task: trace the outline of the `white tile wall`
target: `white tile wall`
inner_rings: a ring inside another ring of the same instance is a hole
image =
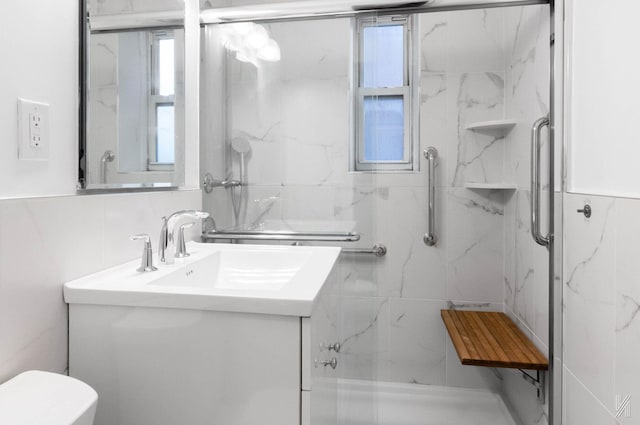
[[[614,418],[603,404],[566,368],[563,376],[564,386],[564,410],[565,408],[563,423],[567,425],[619,425]]]
[[[67,369],[67,307],[63,300],[62,286],[65,282],[138,257],[142,249],[139,244],[129,240],[129,235],[137,233],[150,233],[156,249],[161,217],[179,209],[202,207],[201,191],[186,191],[78,196],[10,200],[0,201],[0,328],[0,383],[25,370],[38,369],[62,373]]]
[[[447,307],[444,301],[412,299],[393,298],[389,300],[388,353],[388,363],[386,368],[386,376],[382,375],[381,380],[441,385],[445,385],[445,364],[446,360],[445,349],[446,332],[440,321],[440,310]]]
[[[421,187],[393,187],[388,190],[389,196],[373,205],[376,209],[374,216],[379,224],[377,231],[377,239],[392,247],[383,261],[377,261],[378,294],[382,296],[400,298],[440,300],[447,299],[447,247],[449,243],[445,226],[448,221],[446,190],[436,190],[436,225],[439,241],[435,248],[424,245],[422,232],[416,231],[416,227],[423,228],[427,214],[427,191]],[[388,226],[383,223],[415,223],[417,226]]]
[[[347,335],[341,340],[340,377],[360,379],[377,380],[379,367],[388,358],[389,352],[387,333],[378,331],[378,329],[386,329],[386,324],[389,320],[389,300],[384,298],[362,297],[343,297],[341,308],[343,313],[340,321],[342,334]]]
[[[640,355],[640,301],[637,240],[640,236],[640,229],[637,220],[640,209],[640,200],[576,194],[567,194],[565,201],[566,220],[564,302],[564,349],[566,397],[565,413],[568,424],[579,423],[586,425],[608,423],[624,425],[640,425],[640,416],[636,412],[640,389],[638,382],[640,371],[637,361]],[[616,396],[623,398],[631,395],[631,417],[625,416],[616,403]],[[576,209],[583,207],[588,202],[594,211],[588,220],[581,214],[575,213]]]
[[[447,169],[447,180],[451,186],[462,186],[464,182],[503,182],[505,178],[504,173],[504,138],[501,132],[491,134],[466,130],[465,126],[478,121],[495,120],[504,118],[504,73],[490,71],[481,73],[450,73],[447,78],[448,132],[447,154],[449,158],[449,165]]]
[[[501,302],[503,298],[503,277],[504,211],[502,191],[472,191],[464,189],[450,189],[447,203],[448,243],[447,299],[471,302]]]
[[[615,306],[616,312],[615,335],[615,394],[623,397],[628,394],[632,395],[633,401],[632,418],[627,418],[623,416],[618,419],[621,425],[640,424],[636,406],[640,397],[640,381],[637,377],[640,371],[637,360],[640,356],[640,274],[638,268],[638,255],[637,242],[640,235],[640,224],[638,220],[640,209],[640,200],[616,199],[617,218],[615,251],[616,255],[615,276]]]
[[[564,297],[565,311],[564,322],[565,364],[592,392],[602,403],[611,408],[613,400],[608,399],[614,390],[614,332],[616,315],[615,308],[615,283],[616,205],[613,199],[573,196],[569,196],[566,201],[567,221],[565,229],[567,242],[565,254],[565,286]],[[590,203],[595,212],[589,220],[574,212],[586,203]]]

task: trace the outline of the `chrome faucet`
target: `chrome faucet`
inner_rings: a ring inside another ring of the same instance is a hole
[[[168,218],[163,216],[159,244],[159,261],[166,264],[172,262],[176,255],[178,247],[175,242],[176,236],[174,230],[178,221],[184,218],[195,219],[205,219],[209,217],[209,213],[196,210],[182,210],[171,214]],[[169,256],[166,255],[168,251]]]

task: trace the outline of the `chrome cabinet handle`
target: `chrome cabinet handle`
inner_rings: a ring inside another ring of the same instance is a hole
[[[532,128],[531,137],[531,215],[531,233],[535,242],[542,246],[549,246],[549,235],[543,236],[540,230],[540,180],[540,152],[541,150],[540,135],[542,128],[550,125],[549,117],[542,117],[535,122]]]
[[[334,351],[337,353],[339,353],[341,348],[341,344],[338,342],[328,345],[328,350],[331,351],[333,350]]]
[[[424,243],[428,246],[435,246],[437,242],[437,237],[435,234],[435,162],[438,156],[437,150],[433,147],[428,147],[423,153],[428,163],[428,180],[429,178],[428,187],[428,229],[423,238]]]
[[[320,351],[324,351],[325,349],[329,351],[334,351],[339,354],[341,348],[341,344],[338,342],[334,342],[336,343],[321,343],[320,346]]]

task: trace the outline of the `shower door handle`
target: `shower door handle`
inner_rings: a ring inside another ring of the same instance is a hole
[[[437,242],[437,238],[435,234],[435,164],[438,154],[437,150],[433,147],[429,147],[424,151],[424,155],[428,163],[428,229],[423,238],[424,243],[428,246],[435,246]]]
[[[542,236],[540,229],[540,155],[541,147],[540,136],[542,128],[550,125],[550,121],[548,117],[542,117],[535,122],[532,128],[531,137],[531,200],[531,233],[535,242],[543,246],[549,246],[549,236]],[[553,165],[549,164],[550,168]]]

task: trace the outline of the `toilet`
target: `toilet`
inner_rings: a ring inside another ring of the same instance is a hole
[[[5,425],[93,425],[97,402],[97,393],[88,385],[76,379],[58,374],[40,371],[27,371],[0,385],[0,424]]]

